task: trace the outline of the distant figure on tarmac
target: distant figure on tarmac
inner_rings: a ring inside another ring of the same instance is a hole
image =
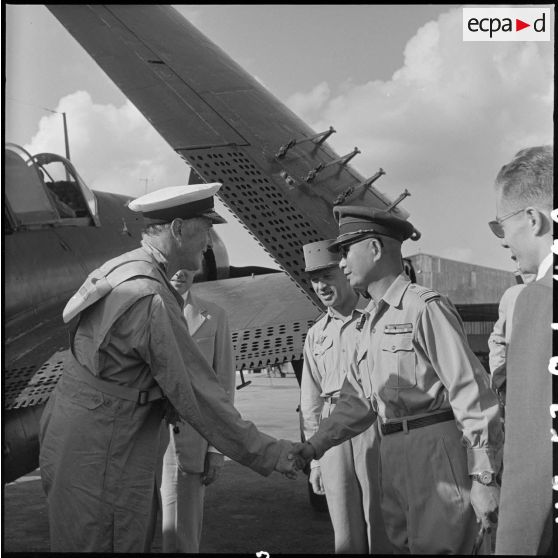
[[[500,488],[495,483],[502,441],[502,427],[496,395],[491,390],[486,372],[468,345],[462,322],[454,306],[447,298],[432,290],[412,283],[402,270],[401,245],[404,240],[420,236],[413,225],[389,212],[361,206],[337,206],[333,210],[339,221],[339,235],[329,249],[341,251],[340,267],[353,288],[366,289],[372,299],[366,309],[367,318],[335,409],[306,443],[296,445],[295,454],[307,460],[320,458],[331,448],[366,430],[377,420],[380,433],[380,469],[381,505],[385,527],[396,554],[470,554],[476,549],[479,536],[494,526]]]
[[[161,421],[166,411],[177,413],[222,453],[264,475],[276,470],[290,477],[296,475],[294,461],[287,459],[291,443],[265,435],[238,413],[190,334],[183,316],[183,300],[168,281],[180,269],[198,270],[209,240],[208,233],[212,225],[225,222],[213,209],[213,196],[221,185],[217,183],[164,188],[131,201],[129,209],[143,214],[146,224],[140,248],[109,261],[93,272],[67,304],[63,316],[66,323],[75,317],[77,324],[72,330],[69,354],[63,374],[47,404],[41,420],[40,443],[40,469],[48,504],[51,551],[56,552],[149,552],[156,507],[156,469],[161,460],[158,455]]]
[[[360,332],[358,327],[364,317],[363,308],[367,303],[352,288],[339,267],[340,256],[327,250],[333,240],[323,240],[303,246],[306,270],[316,295],[328,310],[309,330],[304,344],[304,360],[301,384],[301,400],[300,409],[304,435],[307,440],[318,431],[320,422],[333,412]],[[312,461],[309,480],[315,493],[321,495],[325,494],[334,531],[336,553],[382,554],[393,552],[386,534],[380,507],[380,493],[378,481],[379,453],[379,438],[376,426],[372,425],[367,431],[327,451],[321,459]]]
[[[550,434],[552,419],[549,410],[552,401],[552,376],[548,369],[552,351],[551,324],[552,320],[553,222],[551,216],[553,197],[553,149],[550,145],[524,149],[499,171],[495,182],[497,217],[489,225],[493,233],[502,240],[502,246],[509,249],[521,272],[536,274],[536,279],[519,292],[513,315],[513,328],[507,354],[506,427],[502,489],[495,553],[517,555],[553,555],[552,540],[553,520],[552,491],[552,444]]]
[[[164,454],[160,492],[162,507],[162,551],[166,553],[199,553],[204,507],[205,487],[216,481],[224,464],[224,455],[212,446],[188,423],[168,424],[164,421],[162,427],[162,450]],[[213,370],[232,404],[234,400],[236,374],[232,339],[225,310],[213,303],[202,299],[190,292],[196,272],[181,268],[171,279],[171,284],[185,300],[183,312],[190,335]]]

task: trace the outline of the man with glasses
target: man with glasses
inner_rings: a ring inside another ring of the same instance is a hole
[[[525,287],[517,298],[513,318],[513,328],[507,355],[506,432],[500,517],[496,542],[496,554],[552,554],[552,444],[550,438],[552,423],[549,408],[552,402],[552,384],[548,366],[552,351],[551,333],[552,311],[552,242],[553,150],[550,145],[525,149],[517,153],[513,160],[501,169],[496,179],[497,214],[501,216],[490,222],[489,226],[496,236],[502,239],[502,246],[509,249],[521,273],[536,273],[536,280]]]
[[[387,212],[365,207],[339,206],[333,209],[339,221],[339,235],[330,248],[342,251],[340,266],[353,288],[366,290],[372,299],[366,310],[368,316],[335,409],[308,441],[295,447],[295,453],[306,459],[318,459],[330,448],[360,433],[377,419],[381,436],[380,463],[381,504],[385,526],[397,554],[471,554],[481,544],[477,536],[492,527],[498,506],[499,488],[495,483],[502,441],[502,428],[496,395],[490,390],[488,375],[468,345],[460,317],[450,301],[433,290],[411,283],[403,271],[401,243],[408,238],[418,239],[419,234],[410,223]]]

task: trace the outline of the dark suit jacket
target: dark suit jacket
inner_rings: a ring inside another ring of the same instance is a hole
[[[552,449],[551,436],[552,420],[549,409],[552,402],[552,376],[548,369],[550,358],[552,354],[552,278],[553,266],[543,278],[527,286],[518,296],[513,317],[513,329],[507,356],[507,393],[505,426],[504,465],[499,520],[496,542],[496,554],[552,554]]]

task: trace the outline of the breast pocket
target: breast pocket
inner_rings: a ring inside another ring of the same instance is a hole
[[[313,349],[313,353],[315,357],[320,358],[324,358],[333,345],[333,339],[326,336],[322,341],[315,343]]]
[[[385,335],[381,347],[382,368],[381,375],[387,378],[384,386],[394,389],[409,389],[417,385],[416,374],[415,352],[412,343],[412,335],[398,334],[400,335]]]

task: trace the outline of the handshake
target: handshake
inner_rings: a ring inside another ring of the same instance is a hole
[[[283,474],[290,479],[295,479],[297,476],[297,471],[303,470],[310,461],[315,458],[315,449],[309,442],[299,443],[294,443],[284,440],[280,440],[281,450],[278,461],[275,466],[275,470]]]

